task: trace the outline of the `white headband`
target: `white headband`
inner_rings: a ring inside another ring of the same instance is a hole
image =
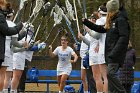
[[[100,12],[102,14],[107,14],[107,12],[102,11],[99,6],[98,12]]]

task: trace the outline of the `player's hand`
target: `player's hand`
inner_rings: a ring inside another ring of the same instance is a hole
[[[83,23],[84,21],[84,20],[87,18],[82,18]]]
[[[24,49],[25,48],[28,48],[29,46],[28,42],[26,40],[23,44]]]
[[[74,60],[70,60],[71,63],[75,63],[75,61]]]
[[[52,45],[49,45],[49,50],[52,50]]]

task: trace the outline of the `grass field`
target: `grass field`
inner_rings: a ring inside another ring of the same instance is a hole
[[[39,85],[38,87],[37,84],[38,83],[27,83],[25,87],[25,89],[26,93],[30,93],[31,90],[32,93],[45,93],[47,85],[46,87],[46,84],[40,84],[39,82],[38,86]],[[58,88],[57,84],[50,84],[49,87],[50,91],[54,91],[52,92],[49,93],[57,93],[59,91]],[[72,84],[70,85],[74,87],[77,92],[78,90],[80,85],[78,84]],[[39,92],[39,91],[40,91],[41,92]]]

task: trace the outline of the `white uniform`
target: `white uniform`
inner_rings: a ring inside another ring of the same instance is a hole
[[[98,56],[96,52],[95,51],[96,45],[97,47],[98,40],[94,38],[91,36],[90,37],[90,42],[89,55],[89,65],[91,66],[97,63],[98,59]],[[93,32],[97,33],[94,31],[93,31]]]
[[[25,51],[21,52],[18,52],[13,54],[13,69],[24,70],[25,63],[25,59],[28,59],[26,60],[31,61],[33,53],[33,51]],[[31,37],[28,35],[27,36],[27,43],[29,41]],[[25,39],[24,37],[23,39],[18,42],[22,43],[26,40]]]
[[[85,69],[85,67],[83,65],[83,60],[82,59],[86,56],[86,52],[90,51],[89,50],[88,44],[87,46],[82,40],[81,45],[80,51],[81,63],[81,69]],[[90,35],[87,33],[86,32],[85,38],[89,41],[90,41]]]
[[[106,33],[102,33],[100,36],[99,41],[99,46],[98,59],[98,64],[102,64],[106,63],[105,60],[104,51],[105,53],[105,45]],[[98,19],[97,18],[96,24],[99,25],[105,25],[106,19],[106,17],[102,17]]]
[[[75,53],[72,48],[68,46],[65,50],[62,50],[62,46],[58,46],[53,52],[56,56],[57,54],[59,59],[58,61],[57,68],[57,74],[58,76],[64,74],[70,75],[72,68],[72,66],[70,62],[71,58],[71,55],[74,55]]]
[[[10,36],[6,36],[5,49],[5,58],[3,64],[2,62],[2,66],[10,66],[8,67],[7,67],[7,71],[12,71],[13,64],[13,60],[12,62],[13,58],[12,58],[13,54],[10,48],[11,38],[14,37],[18,37],[18,34]],[[8,27],[12,27],[16,26],[15,23],[14,23],[11,21],[7,20]]]

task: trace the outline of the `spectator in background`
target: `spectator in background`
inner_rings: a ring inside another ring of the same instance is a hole
[[[2,93],[4,83],[4,79],[7,66],[2,66],[3,61],[4,63],[5,53],[5,42],[6,36],[9,36],[17,34],[21,29],[22,29],[23,25],[24,24],[20,23],[16,26],[14,27],[8,27],[6,20],[7,13],[6,12],[6,4],[7,4],[6,0],[0,0],[0,93]]]
[[[82,19],[84,24],[91,29],[97,32],[104,33],[108,33],[106,34],[105,47],[105,59],[107,66],[108,84],[108,89],[109,89],[108,93],[126,93],[126,91],[124,87],[122,86],[120,81],[117,75],[117,73],[120,67],[123,65],[125,57],[127,51],[128,41],[129,43],[130,27],[128,22],[128,18],[126,10],[123,7],[120,11],[119,1],[117,0],[109,0],[106,5],[107,9],[107,16],[105,26],[100,26],[93,23],[84,18]]]
[[[131,88],[134,82],[134,67],[136,59],[135,50],[135,48],[134,50],[130,41],[129,42],[128,47],[125,59],[124,63],[122,68],[119,69],[119,76],[121,83],[124,87],[125,88],[127,93],[131,93]]]

